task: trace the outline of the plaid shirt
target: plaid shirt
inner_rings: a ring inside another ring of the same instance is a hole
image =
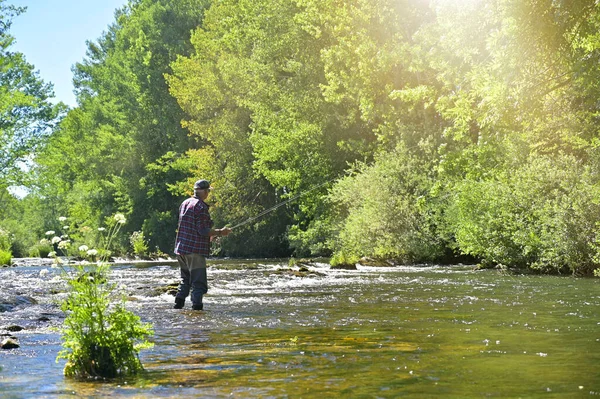
[[[205,256],[209,256],[210,252],[210,241],[209,232],[213,225],[212,221],[209,214],[209,206],[199,198],[191,197],[183,202],[179,209],[179,220],[178,229],[174,253],[178,255],[191,254],[199,254]]]

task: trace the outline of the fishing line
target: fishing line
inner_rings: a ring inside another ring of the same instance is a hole
[[[336,179],[335,177],[331,179],[311,188],[311,189],[302,192],[276,205],[264,210],[255,216],[251,217],[246,220],[229,228],[232,230],[238,228],[247,224],[263,216],[296,199],[310,192],[327,184]]]

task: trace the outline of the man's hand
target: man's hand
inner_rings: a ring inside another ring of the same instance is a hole
[[[225,236],[229,235],[232,231],[232,229],[226,227],[219,230],[220,232],[220,236]]]

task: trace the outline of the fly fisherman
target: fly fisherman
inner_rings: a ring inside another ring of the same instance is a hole
[[[228,236],[232,230],[228,228],[213,229],[213,222],[209,213],[209,205],[204,202],[208,196],[211,189],[209,181],[205,180],[198,180],[194,185],[194,196],[187,199],[179,206],[179,219],[175,250],[180,268],[181,282],[175,298],[174,309],[180,309],[184,307],[186,297],[191,293],[192,310],[203,310],[202,297],[208,291],[206,257],[209,256],[211,238],[215,236]]]

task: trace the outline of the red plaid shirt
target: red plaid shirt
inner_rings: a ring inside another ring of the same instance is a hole
[[[174,253],[178,255],[191,254],[199,254],[205,256],[209,256],[210,252],[210,241],[209,232],[213,225],[209,212],[209,206],[199,198],[193,197],[184,201],[179,208],[179,220],[178,229]]]

